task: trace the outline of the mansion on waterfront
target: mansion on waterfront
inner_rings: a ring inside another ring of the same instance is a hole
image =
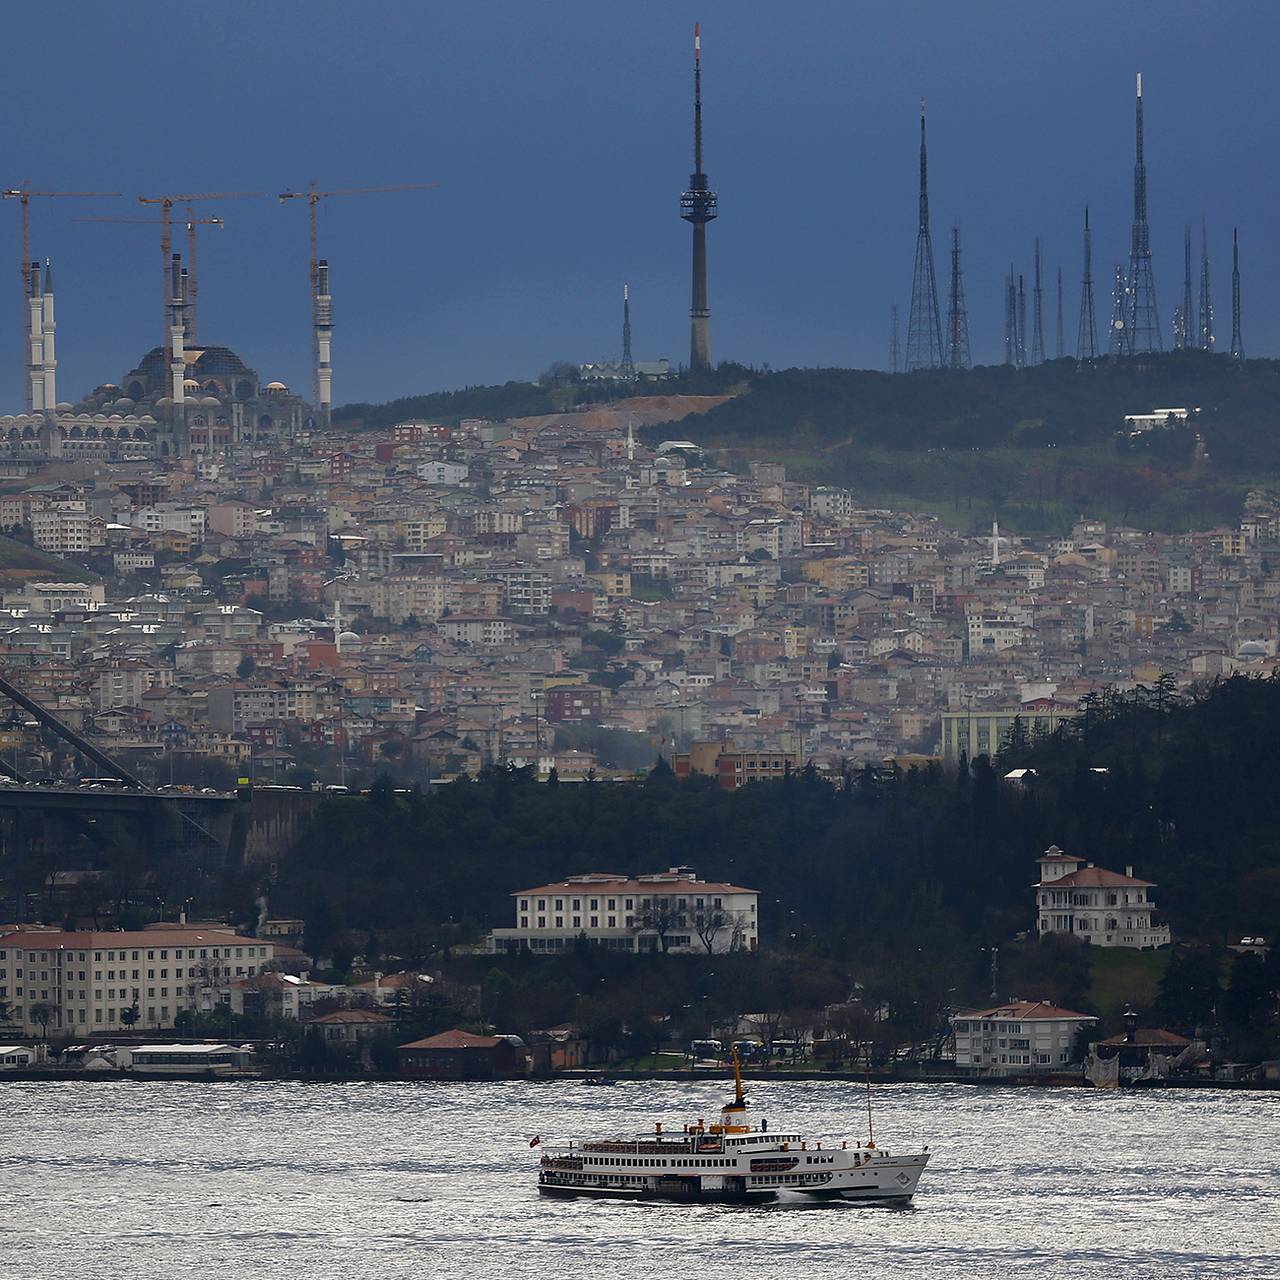
[[[572,876],[560,882],[515,892],[517,927],[493,929],[487,945],[491,952],[527,950],[543,954],[570,951],[580,937],[609,950],[629,952],[701,952],[754,951],[758,945],[758,891],[730,884],[700,881],[691,869],[680,867],[632,878],[603,872]]]
[[[1042,874],[1034,889],[1038,911],[1037,934],[1042,937],[1052,933],[1067,933],[1095,946],[1149,949],[1171,944],[1170,926],[1153,922],[1154,905],[1147,893],[1155,884],[1134,877],[1132,865],[1121,875],[1064,853],[1055,844],[1037,860]]]

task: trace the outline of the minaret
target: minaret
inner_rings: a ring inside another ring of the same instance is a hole
[[[316,297],[315,302],[317,363],[319,403],[316,407],[322,429],[330,426],[332,401],[331,339],[332,323],[332,303],[329,284],[329,265],[327,260],[320,260],[317,265]]]
[[[1202,217],[1202,254],[1200,284],[1199,344],[1202,349],[1212,351],[1215,344],[1214,317],[1210,276],[1210,263],[1207,246],[1207,230],[1205,222]]]
[[[169,310],[170,330],[170,368],[171,382],[170,395],[173,401],[175,425],[182,415],[185,397],[185,322],[181,254],[174,253],[171,260],[170,304]]]
[[[717,195],[710,188],[703,167],[700,50],[700,24],[695,24],[694,33],[694,171],[690,177],[690,186],[681,196],[681,217],[692,224],[693,236],[690,369],[697,371],[711,369],[710,316],[707,276],[706,241],[706,224],[717,216]]]
[[[1134,173],[1134,217],[1132,232],[1129,280],[1130,298],[1129,323],[1126,336],[1128,354],[1158,351],[1163,347],[1159,323],[1151,261],[1149,229],[1147,217],[1147,192],[1144,147],[1142,80],[1140,71],[1136,79],[1136,155]]]
[[[993,520],[991,540],[991,564],[993,568],[999,566],[1000,562],[1000,554],[999,547],[1000,539],[998,522],[998,518]]]
[[[917,241],[907,339],[906,368],[908,372],[918,369],[942,367],[945,358],[931,239],[927,184],[927,155],[925,125],[925,99],[920,98],[919,212]]]
[[[1232,313],[1232,335],[1230,355],[1235,361],[1242,361],[1244,357],[1241,333],[1241,303],[1238,234],[1238,229],[1233,229]]]
[[[54,294],[51,262],[46,258],[42,303],[41,333],[42,337],[42,371],[44,410],[47,416],[55,412],[57,404],[56,383],[56,326],[54,308]]]
[[[1085,210],[1083,241],[1083,268],[1081,302],[1078,330],[1077,360],[1094,359],[1098,354],[1092,272],[1092,246],[1088,206]]]
[[[31,262],[28,268],[28,293],[30,344],[29,365],[29,380],[33,412],[42,413],[44,408],[43,341],[42,330],[43,308],[39,262]]]
[[[629,309],[629,285],[624,282],[622,342],[622,357],[620,369],[622,376],[626,379],[634,378],[634,366],[632,352],[632,344],[631,325]]]

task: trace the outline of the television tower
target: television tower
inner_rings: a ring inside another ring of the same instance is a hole
[[[1033,301],[1033,328],[1031,342],[1030,364],[1035,365],[1043,364],[1045,357],[1043,326],[1042,288],[1040,241],[1038,235],[1035,239]]]
[[[951,259],[951,277],[947,329],[947,367],[954,369],[968,369],[971,363],[970,356],[969,328],[960,262],[960,227],[953,225]]]
[[[906,366],[907,371],[925,368],[937,368],[943,366],[945,350],[943,344],[929,219],[927,185],[927,157],[925,131],[925,99],[920,99],[920,166],[919,221],[907,339]]]
[[[1134,219],[1132,229],[1129,282],[1130,290],[1130,321],[1127,334],[1128,354],[1143,353],[1162,350],[1162,344],[1152,269],[1147,214],[1147,193],[1144,148],[1142,81],[1140,71],[1136,79],[1136,156],[1134,172]]]
[[[1181,307],[1181,334],[1175,332],[1174,344],[1175,348],[1187,349],[1196,345],[1193,335],[1195,313],[1194,309],[1192,279],[1192,244],[1190,224],[1184,224],[1184,282],[1183,299]]]
[[[1203,350],[1212,351],[1215,345],[1214,322],[1210,277],[1210,264],[1207,245],[1207,230],[1202,217],[1202,253],[1200,286],[1199,345]]]
[[[622,340],[622,355],[620,371],[623,377],[629,379],[634,377],[634,367],[632,353],[632,344],[631,325],[629,309],[629,284],[624,283]]]
[[[1128,354],[1130,350],[1130,343],[1128,335],[1128,318],[1130,314],[1129,293],[1122,264],[1116,264],[1113,292],[1114,302],[1110,341],[1110,354],[1116,356]]]
[[[1232,311],[1232,334],[1230,356],[1237,361],[1243,361],[1244,355],[1241,334],[1241,304],[1238,235],[1238,229],[1233,229]]]
[[[1057,269],[1057,293],[1056,326],[1055,358],[1060,359],[1064,357],[1064,322],[1063,299],[1063,278],[1061,264]]]
[[[1098,356],[1092,273],[1092,246],[1088,207],[1086,205],[1083,236],[1083,265],[1082,288],[1077,345],[1077,360],[1094,359]]]
[[[895,303],[891,308],[890,343],[889,349],[891,372],[896,374],[900,372],[901,360],[899,329],[899,308]]]
[[[700,23],[696,23],[694,30],[694,171],[691,175],[689,187],[680,199],[681,217],[692,224],[693,237],[690,369],[697,371],[711,369],[710,318],[707,278],[706,243],[706,224],[717,216],[717,195],[709,186],[703,167],[700,49]]]

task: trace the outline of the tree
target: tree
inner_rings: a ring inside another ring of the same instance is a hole
[[[638,930],[656,933],[661,952],[666,955],[670,946],[670,931],[683,923],[683,916],[673,900],[667,895],[652,897],[636,916]]]
[[[695,932],[708,954],[713,953],[716,938],[727,929],[730,933],[729,950],[736,950],[741,946],[744,930],[743,922],[740,913],[728,911],[720,907],[715,907],[696,911],[693,918]]]
[[[131,1028],[135,1026],[140,1019],[140,1010],[136,999],[133,1004],[128,1008],[122,1010],[120,1015],[121,1021],[125,1026]]]
[[[41,1028],[41,1039],[47,1039],[48,1026],[51,1021],[56,1021],[58,1013],[57,1006],[50,1002],[40,1001],[32,1005],[29,1012],[30,1019]]]

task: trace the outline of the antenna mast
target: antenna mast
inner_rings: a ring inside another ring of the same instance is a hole
[[[1086,205],[1083,238],[1083,265],[1082,288],[1077,344],[1077,360],[1094,359],[1098,356],[1092,273],[1092,246],[1088,207]]]
[[[1130,288],[1130,320],[1127,336],[1129,354],[1163,350],[1152,269],[1147,208],[1147,189],[1144,153],[1144,130],[1142,80],[1140,71],[1136,80],[1136,155],[1134,171],[1134,219],[1132,229],[1129,282]]]
[[[1064,357],[1064,323],[1063,300],[1063,276],[1061,264],[1057,268],[1057,296],[1056,319],[1055,352],[1055,358],[1060,359]]]
[[[706,224],[717,216],[717,195],[710,187],[703,169],[702,114],[700,49],[700,23],[696,23],[694,30],[694,171],[691,175],[689,187],[680,197],[681,218],[691,223],[693,238],[690,369],[695,370],[709,370],[712,366],[710,339],[710,314],[707,275],[706,240]]]
[[[1031,343],[1030,364],[1035,365],[1043,364],[1045,357],[1045,348],[1043,330],[1042,282],[1041,265],[1040,240],[1038,235],[1035,239],[1034,262],[1033,308],[1033,329]]]
[[[947,329],[947,367],[954,369],[969,369],[970,357],[969,326],[965,301],[961,268],[960,228],[957,224],[952,230],[951,277]]]
[[[945,349],[943,343],[930,229],[927,186],[927,156],[925,126],[925,99],[920,98],[920,155],[919,220],[908,328],[906,366],[908,371],[943,366]]]
[[[1207,231],[1204,219],[1202,217],[1202,253],[1200,287],[1199,338],[1199,346],[1206,351],[1212,351],[1215,345],[1214,322],[1210,276],[1210,263],[1207,245]]]
[[[1129,290],[1125,280],[1123,264],[1116,264],[1113,291],[1114,306],[1111,327],[1110,352],[1113,357],[1130,353],[1127,319],[1130,313],[1129,304]]]
[[[631,325],[629,307],[629,284],[624,283],[621,374],[628,379],[634,377],[634,367],[632,353],[632,346]]]
[[[894,303],[891,307],[890,342],[889,346],[890,364],[890,371],[895,374],[901,372],[899,325],[899,307]]]
[[[1237,361],[1243,361],[1244,353],[1241,335],[1241,303],[1238,234],[1238,229],[1233,229],[1232,313],[1232,324],[1231,357]]]

